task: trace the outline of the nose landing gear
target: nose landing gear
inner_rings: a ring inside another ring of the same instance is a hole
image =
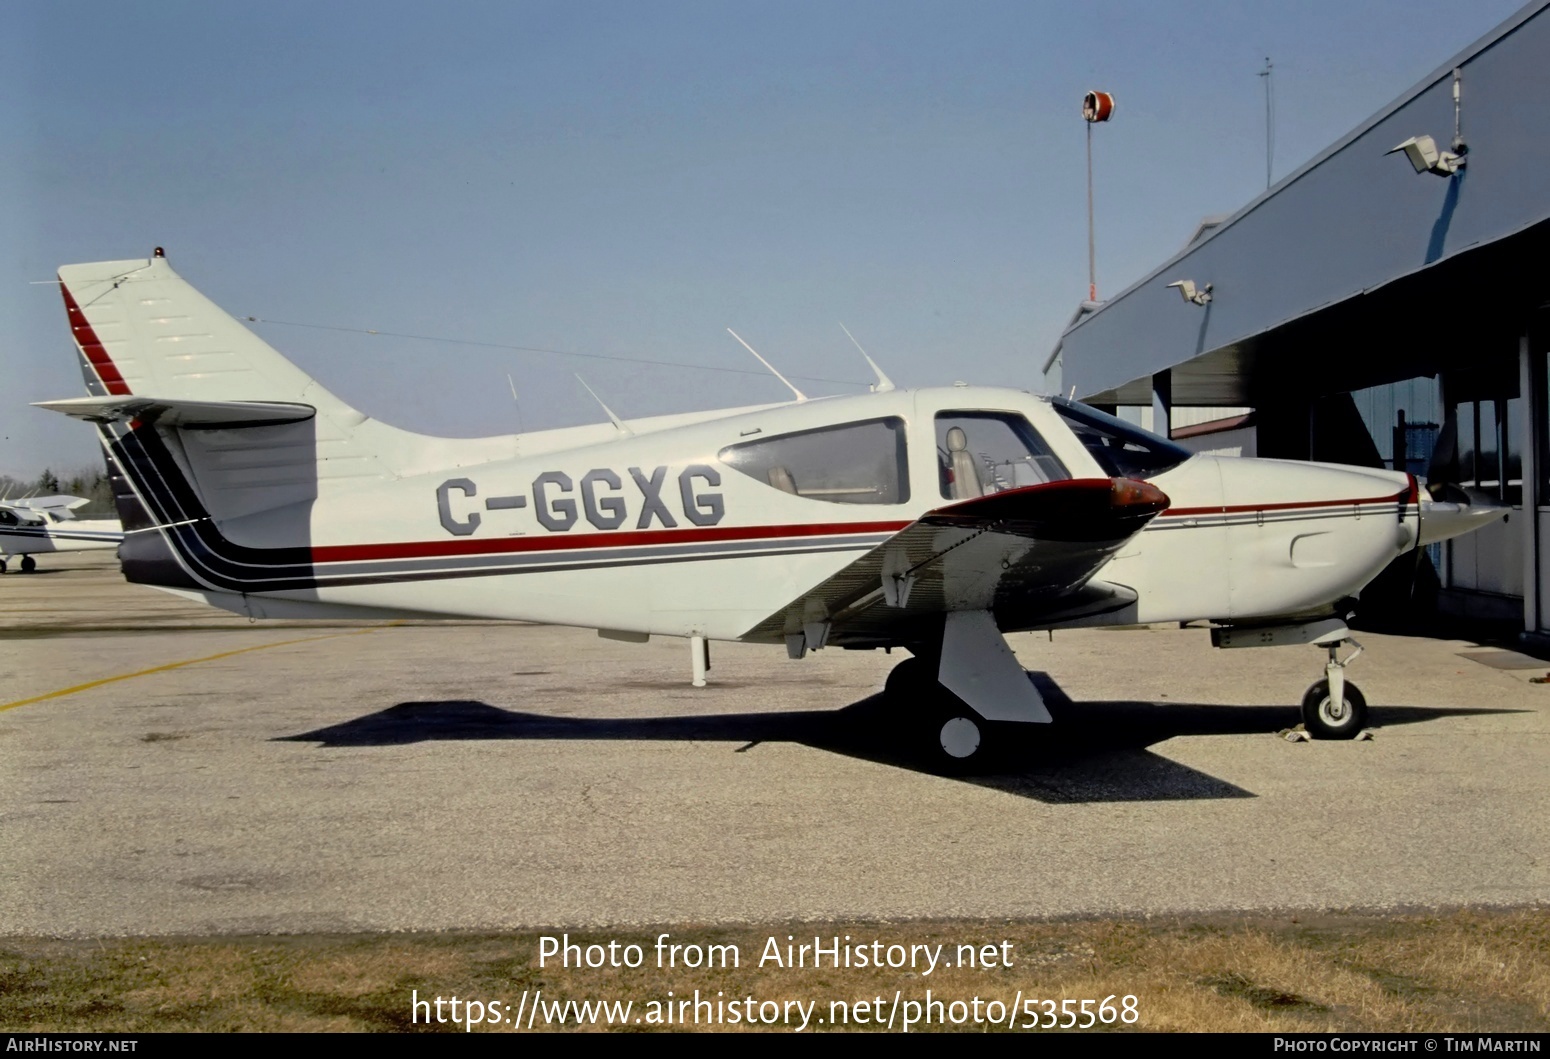
[[[1314,683],[1303,696],[1301,710],[1304,726],[1309,735],[1317,739],[1352,739],[1365,727],[1367,715],[1365,698],[1355,684],[1345,680],[1344,668],[1364,650],[1359,643],[1349,637],[1324,644],[1328,653],[1324,679]],[[1356,649],[1342,661],[1338,655],[1338,648],[1345,643],[1349,643]]]

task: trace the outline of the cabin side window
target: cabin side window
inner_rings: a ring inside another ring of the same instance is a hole
[[[778,490],[801,497],[833,503],[890,505],[908,502],[909,494],[904,420],[895,416],[787,434],[728,446],[717,455],[722,462],[740,472]]]
[[[1051,400],[1055,410],[1066,422],[1106,474],[1115,477],[1147,479],[1176,467],[1193,455],[1189,450],[1122,420],[1076,402],[1057,397]]]
[[[1069,473],[1025,417],[1013,413],[972,411],[943,411],[936,416],[936,444],[942,497],[953,500],[966,500],[1006,490],[1071,478]]]

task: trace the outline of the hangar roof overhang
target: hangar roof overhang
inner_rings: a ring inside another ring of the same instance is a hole
[[[1202,231],[1177,255],[1111,300],[1079,312],[1044,365],[1047,379],[1096,403],[1149,404],[1154,374],[1171,370],[1172,402],[1178,405],[1258,405],[1272,394],[1337,392],[1427,374],[1468,361],[1475,348],[1521,331],[1525,316],[1550,298],[1550,3],[1535,0],[1335,144],[1218,225]],[[1468,145],[1466,166],[1450,178],[1417,171],[1391,148],[1411,137],[1429,133],[1443,147],[1451,139],[1454,117],[1453,70],[1461,71],[1462,136]],[[1209,304],[1193,305],[1167,284],[1186,279],[1215,287]]]

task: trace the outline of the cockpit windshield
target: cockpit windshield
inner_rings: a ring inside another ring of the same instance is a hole
[[[1074,401],[1056,397],[1051,399],[1055,409],[1065,420],[1100,466],[1111,476],[1145,480],[1163,473],[1179,465],[1193,455],[1190,451],[1170,441],[1125,421]]]

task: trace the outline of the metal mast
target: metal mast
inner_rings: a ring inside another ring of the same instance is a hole
[[[1108,121],[1113,113],[1114,99],[1109,93],[1098,91],[1088,91],[1083,100],[1083,115],[1086,125],[1087,181],[1087,204],[1089,259],[1089,302],[1097,302],[1095,259],[1095,237],[1092,152],[1092,130],[1095,123]]]
[[[1265,60],[1265,67],[1257,76],[1263,79],[1265,88],[1266,124],[1266,186],[1267,190],[1271,187],[1272,181],[1273,152],[1274,142],[1272,74],[1273,65],[1268,55]]]

